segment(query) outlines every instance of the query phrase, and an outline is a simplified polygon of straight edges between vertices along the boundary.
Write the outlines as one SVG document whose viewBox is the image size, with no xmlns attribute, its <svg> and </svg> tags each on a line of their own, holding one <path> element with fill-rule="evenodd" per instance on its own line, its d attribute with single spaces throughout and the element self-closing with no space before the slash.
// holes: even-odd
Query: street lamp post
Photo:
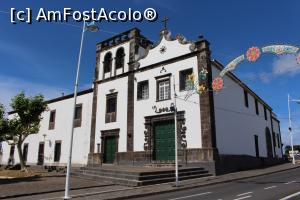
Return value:
<svg viewBox="0 0 300 200">
<path fill-rule="evenodd" d="M 292 162 L 295 166 L 295 157 L 294 153 L 293 140 L 292 125 L 291 118 L 290 103 L 291 102 L 295 102 L 300 103 L 300 100 L 292 99 L 291 98 L 289 94 L 288 95 L 288 108 L 289 124 L 289 130 L 291 143 L 292 153 Z"/>
<path fill-rule="evenodd" d="M 179 186 L 178 169 L 178 152 L 177 135 L 177 110 L 176 99 L 177 97 L 175 85 L 175 74 L 173 77 L 174 95 L 174 117 L 175 133 L 175 186 L 177 187 Z"/>
<path fill-rule="evenodd" d="M 74 121 L 75 113 L 77 98 L 77 94 L 79 78 L 80 71 L 81 57 L 83 44 L 84 38 L 84 34 L 86 31 L 95 32 L 96 32 L 100 29 L 93 23 L 95 22 L 87 23 L 84 21 L 83 20 L 83 25 L 81 39 L 79 54 L 79 56 L 77 66 L 76 78 L 74 87 L 74 91 L 73 106 L 72 112 L 71 117 L 72 115 L 71 124 L 71 129 L 70 140 L 69 153 L 67 166 L 67 170 L 65 188 L 65 194 L 64 199 L 70 199 L 69 193 L 70 179 L 71 168 L 72 154 L 73 139 L 74 129 Z"/>
</svg>

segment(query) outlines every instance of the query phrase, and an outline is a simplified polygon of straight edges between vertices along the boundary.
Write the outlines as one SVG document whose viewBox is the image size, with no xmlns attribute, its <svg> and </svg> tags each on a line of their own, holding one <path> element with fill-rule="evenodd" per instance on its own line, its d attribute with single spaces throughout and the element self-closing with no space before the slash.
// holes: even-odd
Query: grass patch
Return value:
<svg viewBox="0 0 300 200">
<path fill-rule="evenodd" d="M 34 177 L 39 177 L 48 176 L 52 176 L 57 173 L 42 171 L 33 171 L 29 169 L 28 170 L 27 172 L 19 170 L 0 170 L 0 177 L 10 177 L 17 178 Z"/>
</svg>

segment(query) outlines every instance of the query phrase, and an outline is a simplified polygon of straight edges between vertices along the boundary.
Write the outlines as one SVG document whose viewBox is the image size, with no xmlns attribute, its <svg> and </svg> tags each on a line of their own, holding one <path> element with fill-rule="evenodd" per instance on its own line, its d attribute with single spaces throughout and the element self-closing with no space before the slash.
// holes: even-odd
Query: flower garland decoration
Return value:
<svg viewBox="0 0 300 200">
<path fill-rule="evenodd" d="M 197 92 L 201 94 L 206 91 L 206 88 L 204 84 L 202 84 L 198 86 L 197 91 Z"/>
<path fill-rule="evenodd" d="M 297 56 L 297 61 L 299 65 L 300 63 L 300 52 Z"/>
<path fill-rule="evenodd" d="M 222 78 L 220 77 L 218 77 L 214 79 L 212 83 L 212 87 L 214 91 L 220 91 L 223 87 L 223 83 L 224 83 Z"/>
<path fill-rule="evenodd" d="M 248 60 L 248 61 L 253 62 L 254 62 L 260 57 L 261 53 L 259 48 L 257 47 L 251 47 L 251 49 L 250 47 L 246 53 L 246 56 Z"/>
<path fill-rule="evenodd" d="M 205 81 L 206 80 L 208 71 L 204 68 L 203 67 L 199 74 L 199 81 Z"/>
</svg>

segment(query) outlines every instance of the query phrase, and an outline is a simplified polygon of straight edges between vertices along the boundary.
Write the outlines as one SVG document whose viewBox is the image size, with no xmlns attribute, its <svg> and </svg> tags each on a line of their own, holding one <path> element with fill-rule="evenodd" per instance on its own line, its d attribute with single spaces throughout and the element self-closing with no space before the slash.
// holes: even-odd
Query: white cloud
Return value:
<svg viewBox="0 0 300 200">
<path fill-rule="evenodd" d="M 26 95 L 30 96 L 39 94 L 40 93 L 44 95 L 45 99 L 55 98 L 56 97 L 60 96 L 63 91 L 67 91 L 61 88 L 57 88 L 49 86 L 43 84 L 35 83 L 11 77 L 3 76 L 0 75 L 0 102 L 5 106 L 7 111 L 11 111 L 11 107 L 9 105 L 12 97 L 19 93 L 19 92 L 24 91 Z"/>
<path fill-rule="evenodd" d="M 298 73 L 300 73 L 300 64 L 298 64 L 295 56 L 293 55 L 282 55 L 284 56 L 280 56 L 273 61 L 273 71 L 272 69 L 273 74 L 277 76 L 279 75 L 283 75 L 285 74 L 290 75 L 294 75 Z"/>
<path fill-rule="evenodd" d="M 264 83 L 269 83 L 273 77 L 273 74 L 271 73 L 263 72 L 259 74 L 259 79 Z"/>
</svg>

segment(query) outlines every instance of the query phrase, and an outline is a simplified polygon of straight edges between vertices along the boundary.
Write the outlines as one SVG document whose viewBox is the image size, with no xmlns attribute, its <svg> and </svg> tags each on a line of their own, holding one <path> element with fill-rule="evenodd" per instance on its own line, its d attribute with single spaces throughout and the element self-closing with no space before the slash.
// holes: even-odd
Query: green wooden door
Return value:
<svg viewBox="0 0 300 200">
<path fill-rule="evenodd" d="M 173 122 L 165 122 L 163 123 L 159 123 L 155 125 L 154 132 L 155 133 L 154 138 L 154 160 L 171 161 L 175 159 L 175 127 Z"/>
<path fill-rule="evenodd" d="M 113 163 L 115 158 L 116 148 L 116 141 L 115 137 L 106 137 L 105 140 L 105 144 L 104 161 L 106 163 Z"/>
</svg>

